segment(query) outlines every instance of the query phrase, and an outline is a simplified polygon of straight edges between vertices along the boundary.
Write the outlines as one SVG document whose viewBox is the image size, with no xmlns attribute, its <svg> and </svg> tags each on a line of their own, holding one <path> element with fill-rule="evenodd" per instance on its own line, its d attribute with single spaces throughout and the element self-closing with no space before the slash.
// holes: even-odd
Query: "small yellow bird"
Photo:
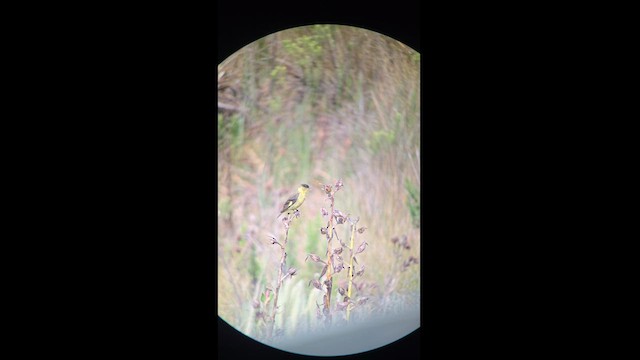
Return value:
<svg viewBox="0 0 640 360">
<path fill-rule="evenodd" d="M 297 189 L 297 193 L 293 195 L 288 199 L 284 202 L 281 212 L 277 218 L 279 218 L 285 211 L 288 215 L 295 211 L 295 210 L 299 208 L 304 201 L 309 188 L 308 184 L 301 184 L 301 186 Z"/>
</svg>

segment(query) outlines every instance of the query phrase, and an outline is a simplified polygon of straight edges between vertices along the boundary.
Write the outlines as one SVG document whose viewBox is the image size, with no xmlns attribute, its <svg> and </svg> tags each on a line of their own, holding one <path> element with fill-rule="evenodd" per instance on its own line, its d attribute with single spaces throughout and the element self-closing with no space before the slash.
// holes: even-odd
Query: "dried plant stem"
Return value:
<svg viewBox="0 0 640 360">
<path fill-rule="evenodd" d="M 326 284 L 327 289 L 327 293 L 324 298 L 324 307 L 323 311 L 325 315 L 326 322 L 329 323 L 331 322 L 330 306 L 332 289 L 332 269 L 333 271 L 332 257 L 333 251 L 331 243 L 334 235 L 333 219 L 334 207 L 334 198 L 335 197 L 331 196 L 331 211 L 329 214 L 329 222 L 327 232 L 328 241 L 327 244 L 327 280 Z"/>
<path fill-rule="evenodd" d="M 350 247 L 350 251 L 351 253 L 349 265 L 348 282 L 348 286 L 347 295 L 350 301 L 352 296 L 353 270 L 353 260 L 355 255 L 353 250 L 354 246 L 355 233 L 356 229 L 356 224 L 351 224 Z M 347 321 L 349 321 L 350 315 L 350 311 L 352 307 L 352 303 L 349 303 L 347 307 L 346 312 Z"/>
<path fill-rule="evenodd" d="M 277 308 L 279 293 L 283 280 L 283 268 L 285 267 L 286 255 L 285 248 L 287 243 L 288 237 L 289 228 L 287 225 L 285 236 L 284 243 L 280 246 L 282 251 L 281 254 L 280 265 L 278 268 L 278 272 L 277 283 L 275 291 L 275 296 L 274 300 L 273 311 L 271 321 L 271 325 L 269 328 L 269 336 L 271 336 L 273 332 L 275 325 L 275 320 Z"/>
</svg>

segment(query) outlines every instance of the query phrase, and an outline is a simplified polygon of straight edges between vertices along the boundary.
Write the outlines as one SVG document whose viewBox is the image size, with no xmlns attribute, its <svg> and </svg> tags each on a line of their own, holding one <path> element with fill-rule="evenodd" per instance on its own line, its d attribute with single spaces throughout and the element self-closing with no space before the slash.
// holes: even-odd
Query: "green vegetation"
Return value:
<svg viewBox="0 0 640 360">
<path fill-rule="evenodd" d="M 405 187 L 408 193 L 407 205 L 411 216 L 412 222 L 415 227 L 420 227 L 420 200 L 419 189 L 408 180 L 405 180 Z"/>
</svg>

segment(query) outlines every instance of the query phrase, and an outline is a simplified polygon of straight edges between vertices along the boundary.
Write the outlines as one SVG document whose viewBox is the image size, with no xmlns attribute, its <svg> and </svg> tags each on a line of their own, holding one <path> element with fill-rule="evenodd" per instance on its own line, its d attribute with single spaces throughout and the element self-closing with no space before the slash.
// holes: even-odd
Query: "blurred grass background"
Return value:
<svg viewBox="0 0 640 360">
<path fill-rule="evenodd" d="M 312 187 L 305 204 L 301 207 L 302 217 L 293 221 L 287 246 L 287 265 L 298 269 L 298 275 L 284 282 L 279 301 L 281 309 L 275 323 L 289 332 L 308 328 L 316 322 L 316 302 L 321 303 L 322 293 L 308 284 L 310 278 L 318 276 L 322 266 L 304 259 L 307 253 L 326 254 L 326 243 L 319 230 L 327 221 L 321 217 L 321 208 L 329 206 L 319 188 L 320 183 L 332 184 L 340 177 L 346 186 L 336 194 L 336 209 L 361 217 L 358 226 L 367 226 L 355 245 L 366 239 L 370 246 L 358 257 L 359 263 L 367 265 L 361 288 L 355 295 L 370 297 L 367 306 L 353 310 L 353 316 L 364 316 L 373 312 L 390 312 L 419 305 L 419 270 L 416 265 L 400 272 L 402 262 L 411 255 L 419 259 L 420 190 L 420 54 L 399 42 L 377 33 L 353 27 L 332 25 L 316 25 L 290 29 L 267 36 L 239 50 L 218 66 L 218 313 L 224 320 L 249 335 L 259 335 L 252 305 L 266 286 L 275 289 L 280 249 L 269 242 L 268 235 L 283 239 L 284 227 L 276 218 L 284 200 L 303 182 Z M 406 234 L 411 248 L 398 250 L 389 239 Z M 337 227 L 341 239 L 347 239 L 348 226 Z M 337 275 L 337 282 L 346 281 L 345 271 Z"/>
</svg>

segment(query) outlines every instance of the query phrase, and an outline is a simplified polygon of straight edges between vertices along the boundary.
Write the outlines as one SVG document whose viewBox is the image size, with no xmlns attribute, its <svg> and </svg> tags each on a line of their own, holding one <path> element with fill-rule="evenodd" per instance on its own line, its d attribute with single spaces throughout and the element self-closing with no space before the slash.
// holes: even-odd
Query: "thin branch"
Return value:
<svg viewBox="0 0 640 360">
<path fill-rule="evenodd" d="M 279 292 L 285 276 L 283 276 L 284 269 L 286 265 L 286 255 L 285 248 L 288 240 L 289 226 L 290 222 L 293 218 L 287 219 L 284 223 L 286 231 L 285 232 L 285 236 L 283 244 L 281 245 L 278 243 L 281 247 L 282 252 L 281 253 L 280 265 L 278 268 L 278 272 L 277 283 L 275 291 L 275 296 L 274 300 L 273 311 L 271 319 L 271 326 L 269 329 L 269 335 L 271 336 L 273 332 L 275 325 L 275 319 L 277 312 L 277 303 L 278 305 Z"/>
<path fill-rule="evenodd" d="M 347 295 L 350 300 L 352 297 L 353 272 L 353 262 L 355 255 L 353 251 L 351 251 L 350 261 L 349 265 L 348 282 L 348 286 Z M 356 227 L 357 221 L 356 221 L 351 225 L 350 248 L 353 249 L 354 244 Z M 346 313 L 347 321 L 349 321 L 350 315 L 350 311 L 352 307 L 351 302 L 347 307 Z"/>
</svg>

